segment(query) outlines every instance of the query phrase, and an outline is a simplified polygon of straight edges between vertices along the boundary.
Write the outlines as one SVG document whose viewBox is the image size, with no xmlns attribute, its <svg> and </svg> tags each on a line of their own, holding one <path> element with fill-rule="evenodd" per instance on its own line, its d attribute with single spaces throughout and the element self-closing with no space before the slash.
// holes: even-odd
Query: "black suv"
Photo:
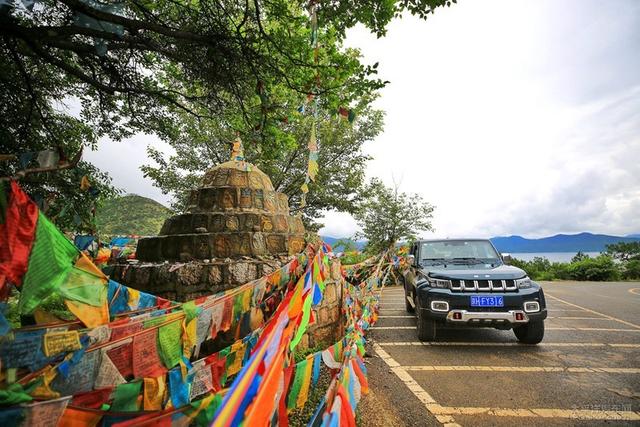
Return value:
<svg viewBox="0 0 640 427">
<path fill-rule="evenodd" d="M 544 334 L 544 319 L 548 316 L 542 288 L 530 279 L 522 269 L 507 265 L 489 240 L 479 239 L 423 240 L 413 244 L 409 256 L 409 267 L 403 271 L 406 306 L 408 312 L 417 312 L 418 338 L 423 341 L 435 340 L 438 327 L 442 325 L 452 326 L 457 325 L 513 329 L 518 340 L 523 343 L 536 344 L 542 341 Z"/>
</svg>

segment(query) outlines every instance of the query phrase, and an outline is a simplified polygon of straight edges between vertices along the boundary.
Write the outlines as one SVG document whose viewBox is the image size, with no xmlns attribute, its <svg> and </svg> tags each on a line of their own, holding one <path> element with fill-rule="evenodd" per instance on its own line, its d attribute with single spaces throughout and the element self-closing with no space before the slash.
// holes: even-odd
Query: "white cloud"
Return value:
<svg viewBox="0 0 640 427">
<path fill-rule="evenodd" d="M 640 231 L 640 221 L 632 209 L 637 209 L 640 184 L 638 162 L 640 155 L 640 28 L 639 3 L 616 1 L 605 11 L 594 2 L 464 1 L 437 13 L 424 22 L 410 16 L 392 23 L 387 37 L 378 41 L 362 27 L 349 32 L 348 45 L 361 48 L 366 62 L 380 61 L 380 76 L 391 81 L 378 103 L 387 113 L 385 133 L 367 147 L 374 158 L 367 172 L 389 183 L 402 176 L 402 190 L 418 193 L 437 206 L 434 221 L 437 237 L 511 235 L 541 236 L 561 232 L 589 231 L 621 234 Z"/>
<path fill-rule="evenodd" d="M 113 179 L 113 184 L 127 193 L 133 193 L 153 199 L 168 206 L 171 198 L 161 192 L 159 188 L 153 186 L 152 180 L 144 177 L 140 167 L 146 164 L 155 164 L 147 156 L 146 148 L 149 144 L 166 153 L 170 153 L 173 149 L 154 135 L 138 135 L 118 142 L 105 138 L 99 141 L 96 151 L 85 150 L 84 159 L 94 164 L 102 170 L 108 172 Z"/>
<path fill-rule="evenodd" d="M 437 236 L 484 236 L 518 234 L 540 236 L 563 232 L 587 231 L 618 234 L 640 232 L 640 105 L 640 1 L 614 0 L 604 3 L 597 0 L 460 0 L 457 5 L 439 10 L 425 22 L 409 16 L 391 23 L 387 36 L 379 40 L 359 26 L 348 33 L 347 45 L 361 48 L 366 63 L 379 62 L 380 78 L 391 81 L 377 103 L 386 113 L 385 133 L 365 147 L 374 158 L 368 166 L 368 177 L 378 176 L 388 183 L 401 179 L 403 191 L 418 193 L 436 206 L 434 224 Z M 165 203 L 169 199 L 142 176 L 138 167 L 148 161 L 145 150 L 147 143 L 164 146 L 155 138 L 143 136 L 119 143 L 102 143 L 98 152 L 87 157 L 112 174 L 117 185 Z M 336 237 L 350 236 L 358 229 L 355 221 L 347 214 L 328 213 L 322 233 Z"/>
</svg>

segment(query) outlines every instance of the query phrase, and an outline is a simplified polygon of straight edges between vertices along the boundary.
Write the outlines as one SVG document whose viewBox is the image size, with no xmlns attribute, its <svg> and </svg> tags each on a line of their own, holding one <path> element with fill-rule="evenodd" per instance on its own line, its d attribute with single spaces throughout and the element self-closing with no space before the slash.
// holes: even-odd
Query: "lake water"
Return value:
<svg viewBox="0 0 640 427">
<path fill-rule="evenodd" d="M 542 257 L 547 259 L 552 262 L 570 262 L 572 258 L 576 255 L 576 252 L 551 252 L 547 253 L 511 253 L 510 255 L 514 258 L 525 261 L 530 261 L 537 257 Z M 601 254 L 598 252 L 584 252 L 591 257 L 595 257 Z"/>
</svg>

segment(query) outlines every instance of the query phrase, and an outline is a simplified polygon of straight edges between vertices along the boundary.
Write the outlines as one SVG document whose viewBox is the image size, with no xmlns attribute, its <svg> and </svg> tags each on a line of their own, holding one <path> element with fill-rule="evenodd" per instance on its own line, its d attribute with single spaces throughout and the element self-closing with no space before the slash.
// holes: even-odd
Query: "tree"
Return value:
<svg viewBox="0 0 640 427">
<path fill-rule="evenodd" d="M 8 0 L 0 5 L 0 118 L 1 154 L 15 154 L 51 148 L 72 154 L 79 146 L 90 147 L 103 135 L 116 140 L 141 132 L 172 140 L 181 136 L 175 125 L 177 116 L 186 112 L 197 120 L 216 118 L 229 108 L 240 111 L 241 122 L 230 123 L 234 130 L 257 129 L 264 141 L 277 127 L 276 123 L 292 107 L 272 102 L 271 96 L 280 89 L 303 97 L 308 94 L 321 95 L 328 109 L 336 109 L 385 86 L 376 76 L 376 67 L 366 65 L 340 48 L 346 29 L 360 22 L 381 36 L 390 19 L 406 10 L 423 17 L 448 0 L 404 0 L 354 4 L 345 0 L 317 4 L 319 29 L 322 48 L 317 56 L 310 42 L 312 34 L 305 2 L 294 0 L 255 0 L 243 2 L 224 0 L 206 0 L 191 2 L 126 0 L 118 3 L 103 3 L 97 0 L 40 0 L 28 9 L 18 0 Z M 25 186 L 29 192 L 45 185 L 62 200 L 84 196 L 74 187 L 69 185 L 71 178 L 50 174 L 33 178 Z M 95 184 L 113 193 L 108 177 L 92 169 Z M 3 175 L 13 175 L 21 166 L 15 162 L 1 164 Z"/>
<path fill-rule="evenodd" d="M 340 238 L 333 243 L 332 247 L 335 251 L 339 249 L 345 253 L 354 252 L 358 251 L 357 242 L 352 239 L 348 238 Z"/>
<path fill-rule="evenodd" d="M 283 85 L 301 94 L 315 93 L 340 94 L 345 84 L 357 85 L 362 94 L 380 88 L 383 82 L 372 77 L 376 69 L 353 60 L 336 49 L 344 38 L 346 29 L 361 22 L 381 36 L 392 18 L 407 10 L 424 18 L 437 7 L 451 2 L 443 0 L 408 0 L 352 4 L 346 0 L 325 3 L 290 0 L 255 0 L 243 2 L 224 0 L 206 0 L 191 2 L 125 0 L 117 3 L 102 3 L 96 0 L 42 0 L 28 10 L 18 1 L 9 1 L 0 6 L 0 49 L 4 65 L 12 70 L 10 93 L 20 93 L 27 96 L 2 98 L 12 107 L 24 102 L 28 107 L 21 114 L 25 118 L 37 114 L 44 101 L 59 101 L 65 98 L 76 98 L 81 104 L 80 116 L 98 133 L 118 137 L 138 131 L 164 133 L 172 131 L 171 120 L 175 111 L 186 111 L 199 117 L 209 117 L 233 104 L 244 106 L 245 96 L 260 83 L 268 91 L 272 85 Z M 312 33 L 306 6 L 317 7 L 323 58 L 316 62 L 311 42 Z M 64 98 L 51 98 L 49 92 L 41 90 L 38 75 L 51 79 Z M 23 133 L 15 137 L 25 142 Z M 328 42 L 325 33 L 334 40 Z"/>
<path fill-rule="evenodd" d="M 632 260 L 640 260 L 640 241 L 636 242 L 620 242 L 613 244 L 606 245 L 606 253 L 615 259 L 625 262 Z"/>
<path fill-rule="evenodd" d="M 375 138 L 382 129 L 383 113 L 370 107 L 373 97 L 367 96 L 360 99 L 351 111 L 358 117 L 352 123 L 340 117 L 323 103 L 319 105 L 318 126 L 318 159 L 319 169 L 315 181 L 310 184 L 305 207 L 300 206 L 301 186 L 304 182 L 307 170 L 308 152 L 307 146 L 313 121 L 313 116 L 297 113 L 293 107 L 289 117 L 272 124 L 268 133 L 261 135 L 253 129 L 245 129 L 242 134 L 245 158 L 271 177 L 275 189 L 288 195 L 292 212 L 302 211 L 306 225 L 311 229 L 318 229 L 321 225 L 314 222 L 325 210 L 355 211 L 364 182 L 364 167 L 369 157 L 362 152 L 362 144 Z M 235 138 L 231 124 L 239 120 L 240 111 L 228 110 L 217 119 L 197 120 L 187 114 L 181 114 L 178 122 L 180 137 L 167 141 L 175 150 L 175 154 L 168 156 L 150 146 L 149 153 L 158 165 L 145 165 L 142 170 L 164 192 L 174 197 L 173 209 L 184 210 L 189 189 L 197 187 L 202 175 L 210 168 L 229 159 L 230 143 Z M 283 102 L 295 107 L 294 101 L 302 101 L 294 97 Z"/>
<path fill-rule="evenodd" d="M 431 220 L 434 207 L 422 199 L 419 195 L 400 192 L 397 185 L 392 188 L 385 186 L 379 179 L 372 179 L 365 190 L 366 198 L 360 205 L 355 217 L 362 231 L 359 235 L 367 239 L 367 250 L 371 252 L 378 252 L 389 249 L 398 243 L 405 241 L 411 242 L 417 238 L 419 232 L 432 230 Z"/>
<path fill-rule="evenodd" d="M 579 251 L 572 257 L 571 262 L 571 263 L 583 261 L 584 260 L 590 258 L 588 254 L 583 253 L 582 251 Z"/>
</svg>

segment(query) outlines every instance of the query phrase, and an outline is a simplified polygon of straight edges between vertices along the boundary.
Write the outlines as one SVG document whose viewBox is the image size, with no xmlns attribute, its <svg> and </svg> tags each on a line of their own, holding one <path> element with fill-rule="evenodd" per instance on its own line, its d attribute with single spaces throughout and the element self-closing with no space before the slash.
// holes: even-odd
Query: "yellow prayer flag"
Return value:
<svg viewBox="0 0 640 427">
<path fill-rule="evenodd" d="M 144 378 L 143 407 L 145 411 L 157 410 L 161 410 L 166 391 L 166 386 L 165 375 L 154 378 Z"/>
<path fill-rule="evenodd" d="M 184 356 L 188 359 L 191 357 L 193 349 L 196 344 L 197 338 L 197 317 L 189 322 L 186 326 L 183 325 L 183 352 Z"/>
<path fill-rule="evenodd" d="M 41 375 L 42 379 L 42 383 L 35 388 L 30 394 L 33 398 L 50 399 L 55 399 L 60 397 L 60 394 L 50 388 L 50 384 L 57 375 L 57 370 L 52 367 L 53 366 L 48 366 L 45 370 Z"/>
<path fill-rule="evenodd" d="M 68 309 L 89 328 L 94 328 L 109 323 L 109 315 L 108 306 L 106 302 L 101 306 L 97 307 L 86 304 L 78 303 L 69 300 L 65 300 Z"/>
<path fill-rule="evenodd" d="M 80 186 L 81 190 L 86 191 L 91 187 L 91 185 L 88 179 L 88 177 L 89 176 L 85 175 L 81 178 L 81 181 Z"/>
<path fill-rule="evenodd" d="M 305 404 L 307 400 L 310 387 L 312 373 L 314 360 L 314 354 L 307 357 L 307 361 L 303 378 L 299 394 L 297 398 L 296 405 L 297 408 L 302 408 Z"/>
<path fill-rule="evenodd" d="M 34 312 L 34 317 L 37 325 L 48 324 L 59 323 L 63 321 L 51 313 L 47 312 L 40 308 L 36 308 Z"/>
<path fill-rule="evenodd" d="M 241 341 L 236 341 L 232 346 L 230 352 L 235 354 L 235 358 L 232 364 L 228 368 L 227 375 L 230 376 L 234 375 L 240 371 L 242 367 L 242 363 L 246 349 L 246 344 Z"/>
<path fill-rule="evenodd" d="M 80 256 L 75 263 L 75 267 L 85 271 L 86 272 L 102 278 L 108 280 L 107 276 L 102 272 L 83 251 Z"/>
<path fill-rule="evenodd" d="M 133 288 L 128 288 L 128 303 L 130 310 L 136 310 L 138 307 L 139 303 L 140 295 L 139 291 Z"/>
<path fill-rule="evenodd" d="M 78 331 L 74 330 L 75 331 L 53 332 L 49 332 L 44 335 L 44 350 L 45 356 L 49 357 L 64 352 L 68 352 L 80 349 L 81 347 Z"/>
</svg>

